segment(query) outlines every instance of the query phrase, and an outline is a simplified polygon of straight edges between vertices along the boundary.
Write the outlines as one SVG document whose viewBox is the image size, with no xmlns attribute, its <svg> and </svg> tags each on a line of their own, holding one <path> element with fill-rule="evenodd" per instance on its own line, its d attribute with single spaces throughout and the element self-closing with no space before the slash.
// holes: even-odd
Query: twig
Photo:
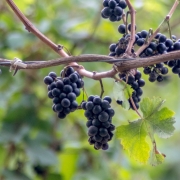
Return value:
<svg viewBox="0 0 180 180">
<path fill-rule="evenodd" d="M 150 42 L 153 40 L 156 35 L 160 30 L 162 26 L 163 23 L 167 21 L 169 21 L 169 20 L 173 14 L 177 7 L 179 3 L 179 0 L 176 0 L 168 14 L 165 18 L 160 24 L 153 34 L 152 34 L 148 40 L 148 42 L 139 48 L 135 54 L 137 57 L 138 57 L 145 48 L 149 46 Z"/>
<path fill-rule="evenodd" d="M 126 0 L 126 2 L 128 6 L 131 16 L 131 31 L 130 42 L 129 40 L 128 46 L 125 53 L 129 55 L 131 55 L 131 50 L 133 46 L 133 44 L 135 40 L 135 11 L 129 0 Z"/>
<path fill-rule="evenodd" d="M 171 22 L 167 21 L 168 30 L 170 38 L 171 40 L 172 38 L 172 36 L 170 23 Z"/>
<path fill-rule="evenodd" d="M 126 24 L 126 14 L 124 13 L 123 12 L 122 17 L 123 23 Z"/>
<path fill-rule="evenodd" d="M 60 49 L 57 47 L 59 46 L 54 43 L 44 35 L 29 21 L 18 8 L 12 0 L 6 0 L 9 5 L 11 8 L 15 13 L 21 21 L 24 24 L 26 29 L 30 32 L 31 32 L 41 40 L 52 49 L 61 56 L 64 57 L 68 57 L 68 55 L 62 48 Z"/>
<path fill-rule="evenodd" d="M 136 107 L 136 106 L 131 96 L 130 99 L 132 105 L 134 109 L 141 119 L 143 119 L 143 118 Z"/>
<path fill-rule="evenodd" d="M 99 82 L 100 82 L 101 90 L 100 98 L 102 98 L 104 91 L 104 89 L 102 79 L 100 79 Z"/>
</svg>

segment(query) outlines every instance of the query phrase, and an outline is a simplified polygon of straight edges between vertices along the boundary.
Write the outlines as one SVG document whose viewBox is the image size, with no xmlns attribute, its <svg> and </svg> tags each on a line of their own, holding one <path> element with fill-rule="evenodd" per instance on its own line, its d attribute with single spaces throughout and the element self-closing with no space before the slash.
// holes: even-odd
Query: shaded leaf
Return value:
<svg viewBox="0 0 180 180">
<path fill-rule="evenodd" d="M 130 108 L 130 105 L 128 100 L 131 96 L 133 91 L 130 85 L 129 85 L 124 82 L 115 82 L 113 91 L 114 97 L 117 100 L 122 101 L 122 107 L 127 110 Z"/>
</svg>

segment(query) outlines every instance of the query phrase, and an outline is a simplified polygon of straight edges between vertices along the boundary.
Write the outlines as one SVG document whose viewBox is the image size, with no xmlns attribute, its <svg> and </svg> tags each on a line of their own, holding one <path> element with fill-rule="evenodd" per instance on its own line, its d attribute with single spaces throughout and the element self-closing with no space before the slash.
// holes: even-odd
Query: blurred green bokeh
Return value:
<svg viewBox="0 0 180 180">
<path fill-rule="evenodd" d="M 180 145 L 180 80 L 177 76 L 170 73 L 164 82 L 160 83 L 149 83 L 145 75 L 142 77 L 147 81 L 144 91 L 143 97 L 147 97 L 159 96 L 166 100 L 165 105 L 176 112 L 176 130 L 172 138 L 164 140 L 157 138 L 157 143 L 159 150 L 167 155 L 164 163 L 156 167 L 148 165 L 142 165 L 132 160 L 122 148 L 119 141 L 115 138 L 110 144 L 109 150 L 105 151 L 97 151 L 87 143 L 87 129 L 85 125 L 86 119 L 83 115 L 83 111 L 79 110 L 71 114 L 65 120 L 59 120 L 51 108 L 52 104 L 51 100 L 47 98 L 47 89 L 43 82 L 43 78 L 51 71 L 55 71 L 58 75 L 64 66 L 59 66 L 38 70 L 19 71 L 14 78 L 7 68 L 1 68 L 2 72 L 0 76 L 0 180 L 101 180 L 110 180 L 114 179 L 123 180 L 175 180 L 180 179 L 180 157 L 179 159 Z M 112 23 L 101 18 L 100 13 L 102 6 L 102 1 L 90 0 L 92 1 L 74 0 L 46 0 L 42 1 L 38 0 L 16 0 L 15 3 L 37 28 L 53 41 L 66 47 L 73 55 L 88 54 L 108 54 L 108 48 L 111 43 L 116 42 L 121 36 L 117 31 L 117 27 L 121 22 Z M 14 14 L 4 0 L 0 2 L 0 58 L 12 59 L 17 57 L 23 60 L 47 60 L 60 57 L 55 53 L 32 34 L 27 32 L 22 24 Z M 167 14 L 174 1 L 170 0 L 159 1 L 155 0 L 131 0 L 136 10 L 136 19 L 137 31 L 151 28 L 155 29 Z M 116 114 L 113 121 L 116 126 L 127 123 L 127 120 L 134 120 L 139 117 L 132 110 L 128 111 L 124 110 L 113 101 L 112 105 L 115 110 Z M 100 94 L 100 89 L 99 82 L 90 79 L 84 78 L 86 91 L 88 95 L 93 94 Z M 103 63 L 81 63 L 84 67 L 91 71 L 97 71 L 99 72 L 111 69 L 111 65 Z M 180 39 L 179 12 L 179 6 L 170 21 L 172 28 L 172 32 Z M 104 79 L 103 82 L 105 90 L 105 95 L 113 96 L 112 88 L 114 83 L 112 79 Z M 164 26 L 162 32 L 168 35 L 167 26 Z M 80 103 L 84 97 L 80 96 L 77 101 Z M 40 174 L 35 173 L 38 170 Z"/>
</svg>

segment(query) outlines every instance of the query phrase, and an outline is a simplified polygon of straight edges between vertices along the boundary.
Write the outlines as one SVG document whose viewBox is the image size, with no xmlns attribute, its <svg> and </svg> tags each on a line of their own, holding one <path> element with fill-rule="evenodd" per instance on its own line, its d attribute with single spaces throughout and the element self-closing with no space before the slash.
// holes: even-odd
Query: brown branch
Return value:
<svg viewBox="0 0 180 180">
<path fill-rule="evenodd" d="M 128 6 L 130 12 L 131 18 L 131 33 L 130 40 L 128 44 L 128 46 L 125 53 L 129 55 L 133 54 L 131 52 L 131 50 L 133 46 L 133 44 L 135 40 L 135 11 L 129 0 L 126 0 L 126 2 Z"/>
<path fill-rule="evenodd" d="M 18 8 L 12 0 L 6 0 L 8 4 L 14 12 L 25 26 L 26 29 L 30 32 L 31 32 L 47 45 L 57 53 L 61 56 L 64 57 L 68 57 L 68 55 L 63 49 L 59 48 L 59 46 L 54 43 L 43 34 L 28 20 Z"/>
<path fill-rule="evenodd" d="M 162 26 L 163 23 L 167 21 L 169 21 L 169 20 L 173 14 L 177 7 L 179 3 L 179 0 L 176 0 L 168 14 L 158 27 L 155 31 L 150 37 L 148 40 L 148 42 L 139 48 L 135 54 L 137 55 L 135 56 L 139 56 L 144 49 L 148 47 L 151 42 L 160 30 Z"/>
<path fill-rule="evenodd" d="M 117 67 L 119 72 L 121 72 L 129 70 L 135 68 L 144 67 L 148 66 L 162 62 L 164 62 L 175 59 L 180 59 L 180 49 L 179 51 L 169 52 L 171 53 L 163 54 L 158 56 L 154 56 L 145 58 L 141 58 L 121 59 L 122 58 L 117 59 L 107 56 L 103 55 L 99 55 L 93 54 L 77 56 L 73 56 L 57 59 L 46 61 L 21 61 L 28 66 L 26 68 L 18 67 L 20 69 L 38 69 L 50 67 L 60 65 L 62 65 L 73 62 L 105 62 L 113 64 L 114 63 Z M 0 58 L 0 66 L 8 66 L 8 67 L 12 66 L 12 60 L 8 60 L 6 59 Z M 87 77 L 86 74 L 83 74 L 84 71 L 83 67 L 78 65 L 79 72 L 83 75 Z M 92 76 L 93 72 L 89 72 Z M 105 78 L 105 74 L 103 74 L 103 78 Z M 110 75 L 106 76 L 109 77 L 109 76 Z"/>
</svg>

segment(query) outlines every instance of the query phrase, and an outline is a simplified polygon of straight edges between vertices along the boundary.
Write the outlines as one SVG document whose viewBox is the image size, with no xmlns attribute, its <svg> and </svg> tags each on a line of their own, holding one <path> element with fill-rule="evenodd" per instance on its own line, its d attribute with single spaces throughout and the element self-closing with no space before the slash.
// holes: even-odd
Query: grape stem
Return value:
<svg viewBox="0 0 180 180">
<path fill-rule="evenodd" d="M 143 118 L 136 107 L 136 106 L 131 96 L 130 98 L 129 98 L 134 109 L 140 118 L 143 119 Z"/>
<path fill-rule="evenodd" d="M 99 80 L 101 89 L 100 99 L 101 97 L 101 100 L 104 93 L 104 88 L 103 84 L 102 79 Z"/>
<path fill-rule="evenodd" d="M 170 24 L 169 19 L 167 22 L 168 30 L 170 38 L 171 40 L 172 38 L 172 36 Z"/>
<path fill-rule="evenodd" d="M 129 9 L 129 12 L 131 16 L 131 33 L 130 40 L 127 47 L 125 54 L 129 56 L 126 57 L 131 56 L 132 52 L 131 54 L 131 50 L 133 46 L 133 44 L 135 40 L 135 12 L 136 14 L 135 10 L 129 0 L 125 0 Z M 127 20 L 126 23 L 127 25 Z"/>
<path fill-rule="evenodd" d="M 168 14 L 165 18 L 160 24 L 153 34 L 152 34 L 148 40 L 148 42 L 139 48 L 135 54 L 137 58 L 138 57 L 144 49 L 148 47 L 151 42 L 159 32 L 161 28 L 164 23 L 165 22 L 169 21 L 171 17 L 175 11 L 180 1 L 178 0 L 176 0 Z"/>
</svg>

